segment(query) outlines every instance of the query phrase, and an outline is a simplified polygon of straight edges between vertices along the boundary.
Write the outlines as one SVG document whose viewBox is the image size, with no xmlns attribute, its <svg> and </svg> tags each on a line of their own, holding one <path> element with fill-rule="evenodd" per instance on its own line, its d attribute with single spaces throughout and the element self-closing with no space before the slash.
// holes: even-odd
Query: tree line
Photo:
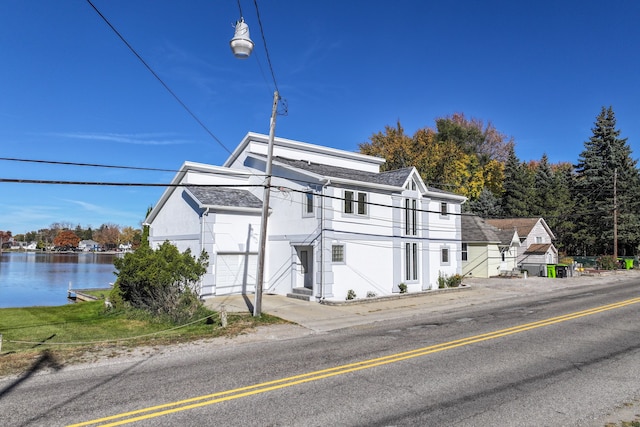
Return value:
<svg viewBox="0 0 640 427">
<path fill-rule="evenodd" d="M 543 217 L 556 236 L 555 246 L 565 255 L 599 255 L 606 254 L 637 255 L 640 240 L 640 174 L 626 138 L 621 138 L 612 107 L 602 107 L 595 120 L 591 135 L 585 135 L 584 148 L 575 163 L 568 162 L 550 163 L 546 153 L 538 160 L 523 162 L 516 156 L 514 139 L 500 132 L 491 124 L 458 113 L 435 120 L 435 128 L 427 127 L 417 130 L 412 137 L 406 134 L 400 122 L 372 135 L 368 141 L 359 145 L 360 153 L 386 158 L 383 171 L 415 166 L 427 185 L 467 196 L 468 202 L 463 205 L 464 212 L 479 215 L 484 218 L 529 217 Z"/>
<path fill-rule="evenodd" d="M 110 223 L 103 224 L 95 229 L 90 226 L 84 227 L 80 225 L 74 225 L 70 223 L 61 222 L 52 224 L 47 228 L 40 229 L 36 231 L 32 231 L 22 234 L 12 235 L 11 231 L 0 231 L 0 236 L 6 248 L 10 240 L 27 243 L 36 242 L 38 249 L 44 249 L 53 247 L 72 248 L 76 248 L 81 240 L 93 240 L 103 248 L 109 250 L 115 249 L 121 244 L 131 244 L 133 248 L 139 247 L 142 239 L 142 230 L 134 228 L 130 226 L 121 226 L 116 224 Z"/>
</svg>

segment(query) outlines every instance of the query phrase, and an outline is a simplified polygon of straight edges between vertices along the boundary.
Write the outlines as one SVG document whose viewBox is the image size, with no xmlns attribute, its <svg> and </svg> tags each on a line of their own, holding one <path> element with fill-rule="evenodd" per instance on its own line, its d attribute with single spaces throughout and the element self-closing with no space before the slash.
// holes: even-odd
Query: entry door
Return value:
<svg viewBox="0 0 640 427">
<path fill-rule="evenodd" d="M 301 247 L 297 249 L 300 263 L 300 267 L 304 282 L 304 287 L 309 289 L 313 289 L 312 272 L 312 259 L 313 257 L 311 248 L 307 247 Z"/>
</svg>

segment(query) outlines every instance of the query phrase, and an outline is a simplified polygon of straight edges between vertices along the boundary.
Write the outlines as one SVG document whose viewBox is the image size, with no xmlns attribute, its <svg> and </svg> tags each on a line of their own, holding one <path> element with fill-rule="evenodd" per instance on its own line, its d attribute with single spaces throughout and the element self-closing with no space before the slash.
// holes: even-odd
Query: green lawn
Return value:
<svg viewBox="0 0 640 427">
<path fill-rule="evenodd" d="M 259 325 L 283 322 L 279 319 L 266 315 L 256 319 L 247 314 L 228 314 L 228 327 L 222 329 L 217 313 L 210 311 L 210 316 L 190 325 L 176 328 L 176 325 L 154 321 L 142 313 L 109 311 L 105 309 L 103 300 L 50 307 L 6 308 L 0 310 L 0 334 L 2 334 L 2 345 L 0 353 L 0 376 L 16 372 L 26 368 L 42 351 L 47 351 L 63 362 L 75 358 L 80 354 L 100 348 L 127 347 L 141 345 L 168 344 L 232 334 L 236 334 Z"/>
</svg>

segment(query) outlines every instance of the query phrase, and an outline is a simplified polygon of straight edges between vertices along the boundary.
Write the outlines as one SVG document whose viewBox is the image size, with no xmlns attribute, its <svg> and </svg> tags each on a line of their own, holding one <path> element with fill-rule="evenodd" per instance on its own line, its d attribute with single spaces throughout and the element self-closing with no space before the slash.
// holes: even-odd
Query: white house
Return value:
<svg viewBox="0 0 640 427">
<path fill-rule="evenodd" d="M 478 216 L 470 214 L 463 214 L 461 218 L 462 230 L 462 270 L 464 276 L 487 278 L 513 272 L 517 267 L 518 248 L 521 246 L 517 230 L 513 229 L 501 230 L 487 223 Z"/>
<path fill-rule="evenodd" d="M 516 230 L 519 236 L 521 243 L 518 253 L 517 262 L 519 267 L 528 270 L 530 275 L 546 275 L 546 265 L 554 264 L 558 264 L 558 251 L 552 242 L 555 238 L 553 233 L 546 223 L 543 218 L 535 217 L 537 218 L 516 218 L 494 219 L 487 219 L 486 222 L 502 230 L 509 231 Z"/>
<path fill-rule="evenodd" d="M 264 292 L 284 295 L 302 291 L 312 300 L 344 300 L 351 289 L 359 297 L 388 295 L 400 291 L 399 284 L 404 283 L 410 293 L 437 288 L 439 275 L 461 274 L 461 205 L 466 199 L 462 196 L 427 187 L 413 167 L 380 173 L 384 159 L 276 137 L 274 148 L 266 255 Z M 204 250 L 209 254 L 209 268 L 203 279 L 200 292 L 203 297 L 254 292 L 268 141 L 268 135 L 248 133 L 222 167 L 188 162 L 184 164 L 147 218 L 150 243 L 155 247 L 168 239 L 182 251 L 189 247 L 195 255 Z"/>
</svg>

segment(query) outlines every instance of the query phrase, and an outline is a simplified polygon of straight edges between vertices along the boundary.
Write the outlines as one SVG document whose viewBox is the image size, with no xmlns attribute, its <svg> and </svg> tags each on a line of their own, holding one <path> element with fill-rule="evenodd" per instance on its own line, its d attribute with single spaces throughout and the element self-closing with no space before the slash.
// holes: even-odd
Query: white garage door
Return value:
<svg viewBox="0 0 640 427">
<path fill-rule="evenodd" d="M 222 295 L 246 293 L 253 293 L 255 289 L 257 266 L 257 254 L 250 254 L 243 253 L 239 254 L 218 254 L 216 257 L 216 268 L 215 273 L 216 279 L 216 295 Z"/>
</svg>

